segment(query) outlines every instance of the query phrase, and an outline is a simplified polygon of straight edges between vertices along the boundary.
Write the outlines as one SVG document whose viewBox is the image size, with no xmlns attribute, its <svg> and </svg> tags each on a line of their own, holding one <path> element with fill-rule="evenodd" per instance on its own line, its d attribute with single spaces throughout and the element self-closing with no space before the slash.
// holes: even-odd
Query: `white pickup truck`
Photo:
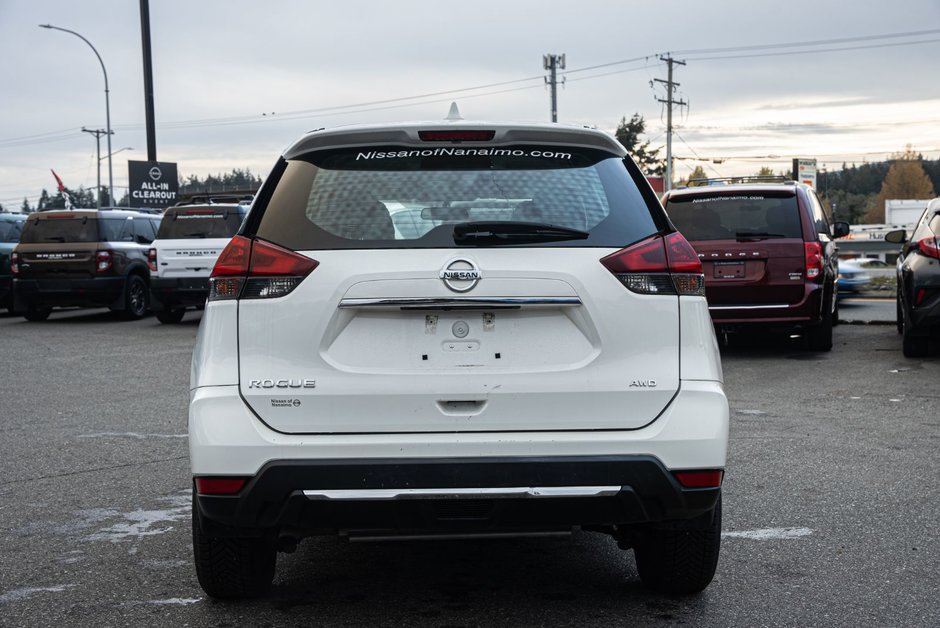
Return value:
<svg viewBox="0 0 940 628">
<path fill-rule="evenodd" d="M 188 307 L 203 307 L 208 293 L 208 279 L 219 254 L 237 232 L 248 210 L 248 201 L 217 203 L 211 201 L 179 205 L 167 209 L 160 224 L 156 239 L 149 250 L 148 259 L 151 276 L 150 283 L 150 306 L 161 323 L 180 323 Z"/>
</svg>

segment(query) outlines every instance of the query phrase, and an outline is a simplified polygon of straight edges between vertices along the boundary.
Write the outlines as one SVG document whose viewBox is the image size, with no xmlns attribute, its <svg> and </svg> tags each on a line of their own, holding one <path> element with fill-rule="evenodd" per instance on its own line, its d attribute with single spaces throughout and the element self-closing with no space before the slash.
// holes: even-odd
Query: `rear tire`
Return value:
<svg viewBox="0 0 940 628">
<path fill-rule="evenodd" d="M 273 580 L 276 564 L 276 549 L 272 540 L 265 538 L 245 538 L 212 536 L 204 530 L 194 494 L 192 513 L 192 524 L 194 559 L 198 581 L 207 595 L 217 599 L 242 599 L 260 596 L 268 591 Z"/>
<path fill-rule="evenodd" d="M 807 335 L 809 349 L 813 351 L 830 351 L 832 348 L 832 336 L 833 320 L 831 307 L 827 307 L 819 324 L 809 329 Z"/>
<path fill-rule="evenodd" d="M 902 344 L 903 356 L 910 358 L 918 358 L 927 356 L 929 348 L 929 336 L 919 336 L 914 334 L 910 324 L 905 323 L 903 327 Z"/>
<path fill-rule="evenodd" d="M 126 319 L 133 320 L 137 320 L 142 318 L 146 315 L 148 308 L 148 288 L 146 282 L 140 275 L 133 274 L 127 277 L 125 288 L 124 308 L 123 315 Z"/>
<path fill-rule="evenodd" d="M 177 324 L 181 322 L 185 314 L 185 309 L 183 308 L 163 310 L 156 313 L 156 317 L 162 324 Z"/>
<path fill-rule="evenodd" d="M 31 305 L 23 315 L 26 320 L 33 322 L 45 321 L 51 313 L 51 308 L 47 308 L 32 306 Z"/>
<path fill-rule="evenodd" d="M 721 497 L 712 512 L 710 521 L 703 529 L 654 529 L 639 536 L 634 549 L 637 570 L 643 583 L 657 592 L 671 594 L 686 594 L 697 593 L 705 589 L 711 582 L 717 567 L 720 547 L 721 525 Z"/>
</svg>

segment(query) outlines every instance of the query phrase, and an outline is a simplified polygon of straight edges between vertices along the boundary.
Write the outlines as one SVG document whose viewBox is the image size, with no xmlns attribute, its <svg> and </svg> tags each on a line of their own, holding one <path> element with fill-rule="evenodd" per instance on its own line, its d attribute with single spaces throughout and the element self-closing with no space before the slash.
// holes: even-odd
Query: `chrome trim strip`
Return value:
<svg viewBox="0 0 940 628">
<path fill-rule="evenodd" d="M 345 298 L 340 301 L 339 308 L 343 309 L 356 308 L 393 308 L 418 309 L 473 308 L 508 308 L 541 306 L 556 307 L 571 307 L 583 305 L 581 299 L 577 297 L 503 297 L 481 298 L 431 298 L 407 297 L 405 298 Z"/>
<path fill-rule="evenodd" d="M 346 489 L 304 490 L 303 493 L 307 498 L 317 500 L 388 500 L 411 499 L 434 499 L 485 498 L 546 498 L 569 497 L 600 497 L 617 495 L 621 490 L 621 486 L 563 486 L 561 487 L 504 487 L 448 488 L 388 489 Z"/>
<path fill-rule="evenodd" d="M 771 304 L 769 305 L 751 305 L 729 306 L 709 306 L 709 311 L 716 310 L 722 311 L 727 310 L 754 310 L 777 309 L 786 308 L 790 307 L 789 304 Z"/>
</svg>

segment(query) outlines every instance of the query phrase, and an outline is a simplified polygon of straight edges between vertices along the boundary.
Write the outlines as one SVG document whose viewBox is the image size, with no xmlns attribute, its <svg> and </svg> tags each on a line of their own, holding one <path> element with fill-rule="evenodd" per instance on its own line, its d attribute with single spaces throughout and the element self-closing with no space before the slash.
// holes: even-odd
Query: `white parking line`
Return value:
<svg viewBox="0 0 940 628">
<path fill-rule="evenodd" d="M 807 536 L 813 533 L 813 529 L 802 527 L 796 527 L 794 528 L 769 528 L 744 531 L 727 531 L 722 533 L 722 538 L 741 538 L 760 541 L 773 540 L 781 540 L 794 539 Z"/>
<path fill-rule="evenodd" d="M 11 602 L 23 600 L 33 596 L 38 593 L 51 592 L 62 592 L 77 585 L 71 584 L 63 584 L 46 587 L 26 587 L 9 591 L 0 595 L 0 604 L 5 604 Z"/>
</svg>

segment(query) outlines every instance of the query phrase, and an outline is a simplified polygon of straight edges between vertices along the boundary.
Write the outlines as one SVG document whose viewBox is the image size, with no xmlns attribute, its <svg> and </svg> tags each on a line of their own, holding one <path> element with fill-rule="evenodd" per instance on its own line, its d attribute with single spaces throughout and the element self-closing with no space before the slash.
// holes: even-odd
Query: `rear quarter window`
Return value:
<svg viewBox="0 0 940 628">
<path fill-rule="evenodd" d="M 685 195 L 668 198 L 665 207 L 668 216 L 679 231 L 690 241 L 701 241 L 731 239 L 753 235 L 775 238 L 802 238 L 800 215 L 796 197 L 792 192 L 780 194 L 767 191 L 744 194 L 712 193 L 705 195 Z"/>
<path fill-rule="evenodd" d="M 18 242 L 22 231 L 22 221 L 0 221 L 0 242 L 9 243 L 14 243 Z"/>
<path fill-rule="evenodd" d="M 648 204 L 620 157 L 598 150 L 522 145 L 479 148 L 381 146 L 319 151 L 280 164 L 280 177 L 268 202 L 260 208 L 257 236 L 293 249 L 414 248 L 454 248 L 454 225 L 478 222 L 520 222 L 554 226 L 587 232 L 587 238 L 507 244 L 503 246 L 580 246 L 621 247 L 658 232 L 656 206 Z"/>
</svg>

